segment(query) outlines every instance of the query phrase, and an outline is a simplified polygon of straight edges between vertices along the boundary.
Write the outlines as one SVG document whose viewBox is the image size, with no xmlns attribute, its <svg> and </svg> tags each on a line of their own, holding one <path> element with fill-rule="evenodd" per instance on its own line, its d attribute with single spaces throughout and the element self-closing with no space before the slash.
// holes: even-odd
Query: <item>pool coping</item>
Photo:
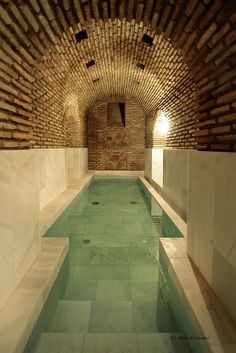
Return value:
<svg viewBox="0 0 236 353">
<path fill-rule="evenodd" d="M 69 249 L 69 241 L 68 237 L 42 237 L 45 233 L 56 220 L 79 193 L 90 184 L 94 177 L 93 173 L 87 173 L 79 179 L 71 182 L 66 190 L 53 200 L 41 210 L 39 215 L 40 229 L 39 233 L 41 245 L 41 249 L 39 254 L 14 292 L 9 298 L 7 302 L 0 311 L 0 352 L 9 353 L 22 353 L 37 321 L 44 305 L 61 268 Z"/>
<path fill-rule="evenodd" d="M 186 245 L 187 225 L 149 183 L 142 175 L 122 173 L 100 173 L 87 173 L 78 180 L 71 183 L 65 191 L 40 211 L 40 234 L 43 235 L 50 227 L 75 197 L 96 178 L 130 177 L 139 179 L 146 188 L 163 209 L 184 236 L 184 238 L 160 238 L 160 251 L 164 254 L 169 272 L 177 290 L 185 304 L 189 307 L 190 312 L 194 319 L 197 326 L 201 328 L 203 334 L 207 336 L 207 330 L 209 326 L 214 334 L 214 323 L 222 327 L 231 339 L 224 339 L 224 342 L 217 340 L 216 334 L 212 342 L 206 342 L 207 346 L 207 353 L 233 353 L 236 349 L 236 339 L 232 331 L 230 321 L 225 310 L 220 304 L 208 285 L 199 272 L 194 266 L 188 256 L 186 250 Z M 68 238 L 47 238 L 42 237 L 42 250 L 39 256 L 22 281 L 1 312 L 0 325 L 0 351 L 4 351 L 4 353 L 22 353 L 26 343 L 32 331 L 50 291 L 61 268 L 69 247 L 69 242 Z M 46 262 L 43 261 L 48 254 L 48 259 L 54 258 L 54 264 L 48 273 L 45 273 Z M 28 289 L 27 282 L 30 278 L 40 282 L 40 287 Z M 213 303 L 215 318 L 213 323 L 211 319 Z M 55 259 L 55 246 L 61 249 Z M 43 279 L 35 276 L 38 272 L 44 274 Z M 205 301 L 205 296 L 207 292 L 208 306 Z M 17 311 L 20 307 L 22 313 Z M 211 306 L 209 310 L 209 302 Z M 186 280 L 186 273 L 188 277 Z"/>
<path fill-rule="evenodd" d="M 89 170 L 88 172 L 93 174 L 95 176 L 108 177 L 106 178 L 112 177 L 110 178 L 117 177 L 133 177 L 144 176 L 144 171 L 133 171 L 117 170 L 119 171 L 113 170 Z"/>
<path fill-rule="evenodd" d="M 187 224 L 182 219 L 174 210 L 163 198 L 151 185 L 145 178 L 146 177 L 139 176 L 139 179 L 146 188 L 154 198 L 175 225 L 185 238 L 187 235 Z"/>
<path fill-rule="evenodd" d="M 46 302 L 49 293 L 56 279 L 69 249 L 69 242 L 68 238 L 45 237 L 41 239 L 41 251 L 33 264 L 30 268 L 25 276 L 0 312 L 0 352 L 9 353 L 22 353 L 24 350 L 28 340 L 36 324 L 43 307 Z"/>
<path fill-rule="evenodd" d="M 198 332 L 201 332 L 204 337 L 210 336 L 210 339 L 202 343 L 202 347 L 208 353 L 232 353 L 236 352 L 236 326 L 235 324 L 206 281 L 194 263 L 192 262 L 187 253 L 187 224 L 181 218 L 144 177 L 139 176 L 139 179 L 145 186 L 161 207 L 184 236 L 183 238 L 160 238 L 160 252 L 164 255 L 165 263 L 167 264 L 168 272 L 183 303 L 188 307 L 188 311 L 191 319 Z"/>
<path fill-rule="evenodd" d="M 177 291 L 178 295 L 186 307 L 192 322 L 197 332 L 201 332 L 202 336 L 210 338 L 201 344 L 207 353 L 231 353 L 236 352 L 236 326 L 235 324 L 206 281 L 203 277 L 198 269 L 187 255 L 186 248 L 187 240 L 184 238 L 160 238 L 160 253 L 163 257 L 168 269 L 168 273 Z"/>
<path fill-rule="evenodd" d="M 43 236 L 47 231 L 59 217 L 67 207 L 79 193 L 91 183 L 94 177 L 94 173 L 86 173 L 79 179 L 72 182 L 68 185 L 67 189 L 54 199 L 50 203 L 40 210 L 40 235 Z"/>
</svg>

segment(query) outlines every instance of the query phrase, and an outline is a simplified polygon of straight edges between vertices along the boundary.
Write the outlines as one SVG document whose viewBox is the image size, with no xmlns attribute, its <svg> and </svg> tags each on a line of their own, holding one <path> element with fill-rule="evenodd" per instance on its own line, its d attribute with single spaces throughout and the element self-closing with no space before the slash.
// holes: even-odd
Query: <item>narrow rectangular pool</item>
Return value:
<svg viewBox="0 0 236 353">
<path fill-rule="evenodd" d="M 168 298 L 170 292 L 164 272 L 159 260 L 159 237 L 178 237 L 183 236 L 145 188 L 139 180 L 105 180 L 95 179 L 86 190 L 80 193 L 48 231 L 45 236 L 68 236 L 70 243 L 69 252 L 26 348 L 24 353 L 189 353 L 190 349 L 187 341 L 176 340 L 176 335 L 184 334 L 179 327 Z"/>
</svg>

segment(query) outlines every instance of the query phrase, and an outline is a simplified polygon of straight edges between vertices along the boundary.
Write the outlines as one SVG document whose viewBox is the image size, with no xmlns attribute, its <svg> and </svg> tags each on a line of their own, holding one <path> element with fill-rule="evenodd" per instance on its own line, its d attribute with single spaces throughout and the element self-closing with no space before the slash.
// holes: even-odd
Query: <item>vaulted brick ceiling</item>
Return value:
<svg viewBox="0 0 236 353">
<path fill-rule="evenodd" d="M 131 0 L 127 1 L 31 0 L 2 0 L 0 7 L 0 31 L 1 37 L 0 68 L 0 148 L 12 148 L 72 146 L 86 146 L 86 114 L 98 99 L 114 96 L 136 99 L 147 116 L 146 133 L 146 143 L 149 148 L 156 142 L 152 133 L 156 109 L 164 109 L 170 120 L 171 129 L 167 139 L 166 146 L 223 150 L 236 149 L 236 91 L 235 87 L 236 17 L 236 2 L 219 0 L 151 0 L 143 1 Z M 82 30 L 86 30 L 88 38 L 78 42 L 75 35 Z M 144 33 L 154 39 L 150 46 L 142 41 Z M 86 67 L 92 59 L 96 64 Z"/>
</svg>

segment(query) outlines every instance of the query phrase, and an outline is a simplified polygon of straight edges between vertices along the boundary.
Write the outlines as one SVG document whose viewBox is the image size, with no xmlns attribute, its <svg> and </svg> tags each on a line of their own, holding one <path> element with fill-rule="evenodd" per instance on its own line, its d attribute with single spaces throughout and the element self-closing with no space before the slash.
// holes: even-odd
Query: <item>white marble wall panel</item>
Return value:
<svg viewBox="0 0 236 353">
<path fill-rule="evenodd" d="M 167 201 L 175 210 L 180 216 L 183 220 L 187 221 L 187 184 L 188 162 L 188 150 L 164 150 L 163 157 L 163 196 Z"/>
<path fill-rule="evenodd" d="M 39 159 L 39 170 L 40 192 L 40 210 L 44 207 L 67 188 L 67 172 L 66 149 L 42 149 L 37 151 Z"/>
<path fill-rule="evenodd" d="M 66 149 L 46 149 L 43 150 L 0 151 L 0 308 L 2 307 L 10 295 L 22 279 L 28 269 L 34 261 L 40 250 L 39 221 L 39 209 L 43 208 L 65 190 L 68 185 L 67 179 L 69 174 L 71 179 L 75 180 L 81 177 L 87 170 L 87 149 L 73 149 L 72 156 L 68 154 L 71 159 L 67 164 Z"/>
<path fill-rule="evenodd" d="M 151 182 L 152 184 L 161 195 L 179 215 L 185 222 L 187 219 L 187 184 L 188 162 L 188 150 L 168 150 L 157 148 L 152 149 L 145 149 L 145 178 Z"/>
<path fill-rule="evenodd" d="M 215 202 L 217 206 L 216 210 L 215 219 L 216 224 L 215 227 L 215 234 L 213 243 L 214 247 L 218 249 L 219 253 L 224 257 L 226 257 L 236 270 L 236 253 L 233 257 L 233 250 L 236 250 L 236 153 L 215 153 L 215 174 L 216 178 L 215 191 Z M 227 234 L 227 241 L 225 241 L 223 234 Z"/>
<path fill-rule="evenodd" d="M 163 149 L 157 148 L 153 148 L 152 151 L 152 179 L 161 187 L 163 187 Z"/>
<path fill-rule="evenodd" d="M 236 304 L 235 300 L 236 286 L 236 218 L 235 214 L 236 198 L 236 154 L 230 153 L 190 151 L 189 156 L 189 180 L 188 203 L 188 252 L 191 257 L 215 292 L 218 297 L 236 321 Z"/>
<path fill-rule="evenodd" d="M 152 149 L 148 148 L 145 148 L 144 153 L 145 162 L 145 166 L 144 175 L 147 180 L 151 181 L 152 179 Z"/>
<path fill-rule="evenodd" d="M 35 259 L 39 251 L 40 244 L 39 235 L 39 204 L 38 181 L 38 161 L 35 151 L 30 151 L 1 151 L 0 154 L 0 307 L 2 307 L 9 296 L 15 288 Z"/>
<path fill-rule="evenodd" d="M 88 149 L 86 148 L 69 148 L 67 149 L 66 150 L 67 159 L 68 175 L 68 183 L 73 182 L 77 180 L 85 174 L 88 170 Z"/>
</svg>

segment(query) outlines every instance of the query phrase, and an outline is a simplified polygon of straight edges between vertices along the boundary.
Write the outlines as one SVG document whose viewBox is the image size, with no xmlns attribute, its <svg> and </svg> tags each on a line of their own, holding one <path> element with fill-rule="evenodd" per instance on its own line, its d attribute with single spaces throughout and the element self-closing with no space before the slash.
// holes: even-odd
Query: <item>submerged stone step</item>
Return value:
<svg viewBox="0 0 236 353">
<path fill-rule="evenodd" d="M 92 306 L 92 312 L 88 332 L 91 333 L 135 333 L 135 326 L 133 318 L 133 306 L 131 301 L 95 301 Z"/>
<path fill-rule="evenodd" d="M 87 334 L 50 333 L 49 333 L 43 333 L 41 336 L 35 351 L 35 353 L 190 353 L 188 342 L 176 339 L 182 335 L 179 333 L 173 333 L 171 334 L 167 333 L 137 334 L 133 333 L 121 334 L 103 334 L 99 333 Z"/>
<path fill-rule="evenodd" d="M 38 344 L 34 353 L 82 353 L 84 340 L 84 335 L 82 334 L 54 333 L 42 333 L 39 340 Z"/>
<path fill-rule="evenodd" d="M 191 353 L 191 351 L 187 340 L 182 339 L 184 335 L 181 333 L 147 333 L 143 334 L 137 334 L 138 344 L 139 349 L 137 353 Z"/>
<path fill-rule="evenodd" d="M 50 327 L 49 332 L 54 332 L 61 333 L 59 332 L 70 333 L 83 333 L 88 331 L 89 322 L 91 313 L 91 301 L 59 301 L 57 309 Z"/>
<path fill-rule="evenodd" d="M 152 333 L 163 332 L 163 328 L 168 330 L 170 332 L 175 332 L 176 330 L 174 323 L 168 326 L 159 325 L 163 319 L 157 314 L 158 310 L 157 300 L 139 300 L 135 301 L 129 300 L 111 300 L 107 297 L 102 298 L 102 295 L 99 300 L 91 301 L 79 301 L 63 300 L 59 301 L 57 308 L 50 327 L 47 332 L 62 333 L 117 333 L 121 334 L 130 333 Z M 104 284 L 105 280 L 101 283 Z"/>
<path fill-rule="evenodd" d="M 82 353 L 139 353 L 138 346 L 138 340 L 136 334 L 87 334 L 84 339 L 84 347 Z"/>
</svg>

